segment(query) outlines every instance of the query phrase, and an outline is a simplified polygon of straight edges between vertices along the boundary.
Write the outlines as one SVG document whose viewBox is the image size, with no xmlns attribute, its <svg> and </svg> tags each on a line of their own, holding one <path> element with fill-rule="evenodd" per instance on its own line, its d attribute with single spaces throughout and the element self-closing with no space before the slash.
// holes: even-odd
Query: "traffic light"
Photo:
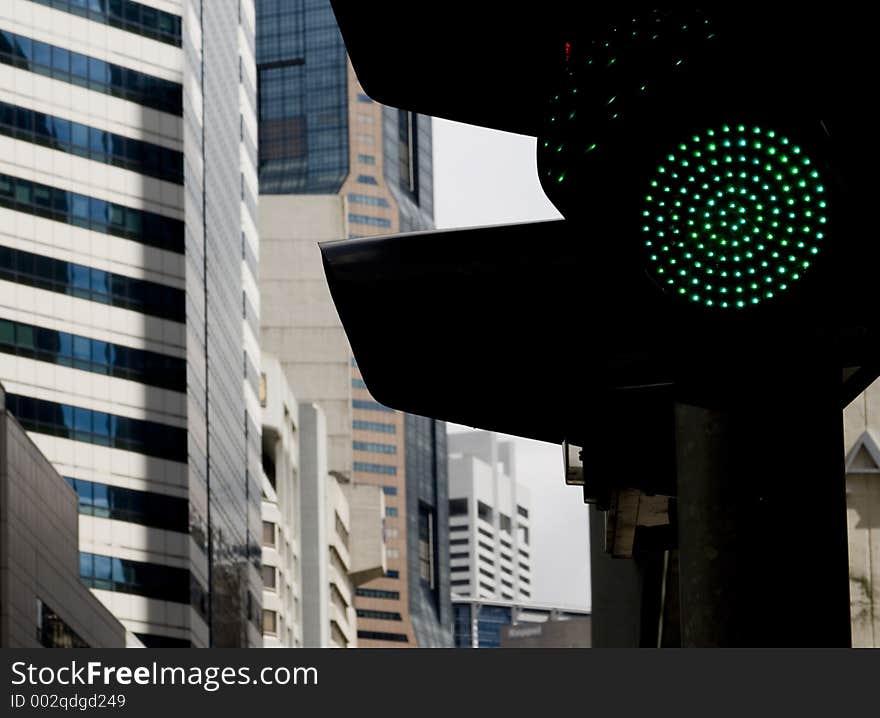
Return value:
<svg viewBox="0 0 880 718">
<path fill-rule="evenodd" d="M 396 409 L 561 444 L 584 465 L 569 477 L 608 517 L 591 522 L 595 645 L 658 645 L 664 619 L 677 613 L 682 645 L 849 645 L 849 604 L 841 409 L 880 374 L 880 320 L 874 290 L 880 257 L 875 227 L 878 151 L 872 96 L 864 84 L 874 61 L 876 12 L 834 5 L 781 7 L 751 0 L 721 7 L 633 2 L 583 5 L 547 0 L 532 9 L 449 1 L 406 34 L 384 23 L 389 11 L 408 17 L 408 4 L 332 3 L 358 77 L 368 95 L 389 106 L 538 137 L 537 173 L 546 194 L 565 217 L 563 221 L 341 241 L 322 245 L 327 281 L 367 386 L 376 399 Z M 625 577 L 596 550 L 602 541 L 613 556 L 632 556 L 640 569 Z M 809 575 L 815 612 L 791 598 L 791 588 Z M 681 605 L 668 609 L 668 586 Z"/>
<path fill-rule="evenodd" d="M 804 356 L 823 352 L 841 371 L 840 402 L 851 400 L 877 375 L 878 318 L 871 290 L 880 253 L 872 237 L 878 149 L 872 138 L 870 99 L 856 70 L 870 62 L 870 23 L 842 9 L 772 9 L 752 1 L 732 8 L 659 7 L 636 2 L 595 9 L 572 9 L 568 3 L 547 2 L 538 13 L 502 13 L 453 2 L 410 36 L 390 31 L 372 4 L 333 3 L 355 69 L 365 90 L 383 104 L 538 136 L 537 171 L 544 190 L 565 217 L 565 221 L 325 244 L 323 250 L 328 281 L 363 375 L 374 397 L 395 408 L 540 439 L 583 445 L 595 432 L 582 407 L 618 404 L 620 394 L 658 386 L 698 402 L 737 394 L 759 374 L 782 375 Z"/>
</svg>

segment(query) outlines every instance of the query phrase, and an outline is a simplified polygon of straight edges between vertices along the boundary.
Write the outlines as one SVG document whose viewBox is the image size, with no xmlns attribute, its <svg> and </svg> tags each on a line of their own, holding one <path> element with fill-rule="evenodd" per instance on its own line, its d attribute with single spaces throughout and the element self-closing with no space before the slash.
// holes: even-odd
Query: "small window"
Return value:
<svg viewBox="0 0 880 718">
<path fill-rule="evenodd" d="M 452 516 L 468 515 L 468 501 L 465 497 L 460 499 L 451 499 L 449 502 L 449 515 Z"/>
<path fill-rule="evenodd" d="M 512 522 L 510 517 L 502 513 L 499 513 L 499 525 L 501 530 L 511 534 L 512 531 Z"/>
<path fill-rule="evenodd" d="M 478 502 L 478 517 L 492 524 L 493 518 L 493 512 L 491 508 L 487 505 L 482 502 Z"/>
<path fill-rule="evenodd" d="M 269 635 L 275 635 L 277 631 L 277 614 L 274 610 L 263 609 L 263 633 Z"/>
<path fill-rule="evenodd" d="M 274 590 L 276 587 L 276 570 L 274 566 L 269 566 L 264 564 L 262 567 L 262 575 L 264 588 Z"/>
<path fill-rule="evenodd" d="M 274 547 L 276 543 L 275 531 L 276 527 L 273 522 L 263 521 L 263 546 Z"/>
</svg>

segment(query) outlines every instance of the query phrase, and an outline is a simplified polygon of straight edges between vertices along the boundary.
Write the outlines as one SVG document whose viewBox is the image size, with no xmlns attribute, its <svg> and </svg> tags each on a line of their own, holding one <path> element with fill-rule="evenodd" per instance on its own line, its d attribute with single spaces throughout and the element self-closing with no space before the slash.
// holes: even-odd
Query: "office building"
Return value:
<svg viewBox="0 0 880 718">
<path fill-rule="evenodd" d="M 528 489 L 517 481 L 514 443 L 489 432 L 452 433 L 448 438 L 449 464 L 449 507 L 451 592 L 456 596 L 529 602 L 533 596 L 531 533 L 531 509 Z"/>
<path fill-rule="evenodd" d="M 257 48 L 260 138 L 259 155 L 261 258 L 262 339 L 264 347 L 278 356 L 299 399 L 320 404 L 326 412 L 329 437 L 328 465 L 331 473 L 349 478 L 354 486 L 366 484 L 382 487 L 386 504 L 387 574 L 356 589 L 358 646 L 450 646 L 452 641 L 448 572 L 445 424 L 433 420 L 400 414 L 376 402 L 369 394 L 351 352 L 328 291 L 317 246 L 318 241 L 427 229 L 432 226 L 433 200 L 431 119 L 377 104 L 365 95 L 350 65 L 328 0 L 257 0 Z"/>
<path fill-rule="evenodd" d="M 589 621 L 590 613 L 584 610 L 552 606 L 527 602 L 457 597 L 452 598 L 455 616 L 455 647 L 463 648 L 532 647 L 527 645 L 515 645 L 521 640 L 530 639 L 543 644 L 535 647 L 585 647 L 584 643 L 589 641 L 589 625 L 583 622 Z M 570 635 L 566 636 L 566 631 L 548 624 L 576 620 L 578 624 L 571 627 Z M 559 643 L 550 643 L 555 638 Z"/>
<path fill-rule="evenodd" d="M 263 354 L 259 401 L 262 407 L 262 576 L 263 580 L 262 611 L 263 647 L 299 647 L 303 646 L 300 559 L 301 546 L 299 440 L 299 408 L 276 358 Z"/>
<path fill-rule="evenodd" d="M 89 3 L 70 0 L 5 0 L 0 5 L 0 377 L 7 387 L 6 404 L 42 451 L 79 494 L 81 577 L 113 614 L 148 646 L 252 646 L 261 644 L 260 533 L 261 529 L 260 436 L 256 206 L 257 195 L 254 36 L 254 7 L 249 0 L 119 0 Z"/>
<path fill-rule="evenodd" d="M 79 573 L 77 496 L 42 454 L 17 421 L 6 409 L 0 406 L 0 646 L 5 648 L 72 647 L 118 648 L 140 644 L 108 610 L 80 581 Z M 0 385 L 0 399 L 6 393 Z"/>
</svg>

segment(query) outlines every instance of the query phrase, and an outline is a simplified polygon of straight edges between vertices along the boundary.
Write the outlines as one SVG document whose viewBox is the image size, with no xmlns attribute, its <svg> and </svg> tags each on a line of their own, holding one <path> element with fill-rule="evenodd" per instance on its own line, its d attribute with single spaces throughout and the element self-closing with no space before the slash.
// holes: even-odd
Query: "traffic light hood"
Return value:
<svg viewBox="0 0 880 718">
<path fill-rule="evenodd" d="M 322 245 L 327 281 L 364 378 L 375 399 L 397 409 L 542 440 L 579 442 L 586 428 L 584 409 L 661 387 L 690 400 L 736 394 L 740 367 L 764 363 L 768 377 L 818 351 L 827 352 L 842 370 L 841 401 L 850 399 L 880 372 L 880 317 L 874 307 L 877 268 L 880 264 L 874 214 L 880 151 L 873 139 L 873 100 L 858 69 L 873 66 L 873 21 L 838 6 L 779 8 L 753 2 L 703 11 L 693 6 L 663 10 L 642 3 L 582 8 L 550 1 L 536 13 L 448 2 L 417 32 L 407 34 L 385 25 L 379 3 L 333 3 L 355 70 L 365 90 L 377 101 L 421 113 L 538 136 L 540 177 L 546 192 L 566 217 L 565 221 L 334 242 Z M 648 30 L 663 26 L 655 41 Z"/>
</svg>

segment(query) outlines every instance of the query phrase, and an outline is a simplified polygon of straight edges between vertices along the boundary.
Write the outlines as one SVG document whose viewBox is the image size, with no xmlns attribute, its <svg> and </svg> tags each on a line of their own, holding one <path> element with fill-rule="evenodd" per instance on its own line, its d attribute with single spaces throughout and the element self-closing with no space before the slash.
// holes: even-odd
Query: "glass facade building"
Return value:
<svg viewBox="0 0 880 718">
<path fill-rule="evenodd" d="M 347 65 L 346 51 L 330 5 L 326 0 L 257 0 L 257 44 L 259 119 L 259 168 L 260 192 L 264 194 L 332 194 L 339 191 L 349 172 Z"/>
<path fill-rule="evenodd" d="M 455 597 L 452 602 L 454 618 L 454 647 L 459 648 L 501 648 L 503 628 L 514 626 L 540 626 L 541 624 L 561 622 L 570 619 L 584 619 L 590 616 L 590 612 L 582 609 L 557 607 L 525 602 L 499 601 Z M 560 643 L 558 648 L 568 644 Z"/>
<path fill-rule="evenodd" d="M 352 70 L 329 0 L 257 0 L 257 36 L 260 194 L 268 195 L 334 195 L 341 199 L 349 238 L 428 229 L 433 226 L 433 179 L 431 118 L 376 104 L 364 92 Z M 385 527 L 388 572 L 356 590 L 358 646 L 451 646 L 453 641 L 448 579 L 448 510 L 444 423 L 418 417 L 405 416 L 373 400 L 355 362 L 351 360 L 350 459 L 339 462 L 350 468 L 354 482 L 383 486 L 386 506 Z"/>
<path fill-rule="evenodd" d="M 260 437 L 256 380 L 259 366 L 256 210 L 257 198 L 255 16 L 252 0 L 176 0 L 157 8 L 130 0 L 11 0 L 0 7 L 0 341 L 0 378 L 7 389 L 6 404 L 80 499 L 80 578 L 125 626 L 149 646 L 261 646 Z"/>
</svg>

